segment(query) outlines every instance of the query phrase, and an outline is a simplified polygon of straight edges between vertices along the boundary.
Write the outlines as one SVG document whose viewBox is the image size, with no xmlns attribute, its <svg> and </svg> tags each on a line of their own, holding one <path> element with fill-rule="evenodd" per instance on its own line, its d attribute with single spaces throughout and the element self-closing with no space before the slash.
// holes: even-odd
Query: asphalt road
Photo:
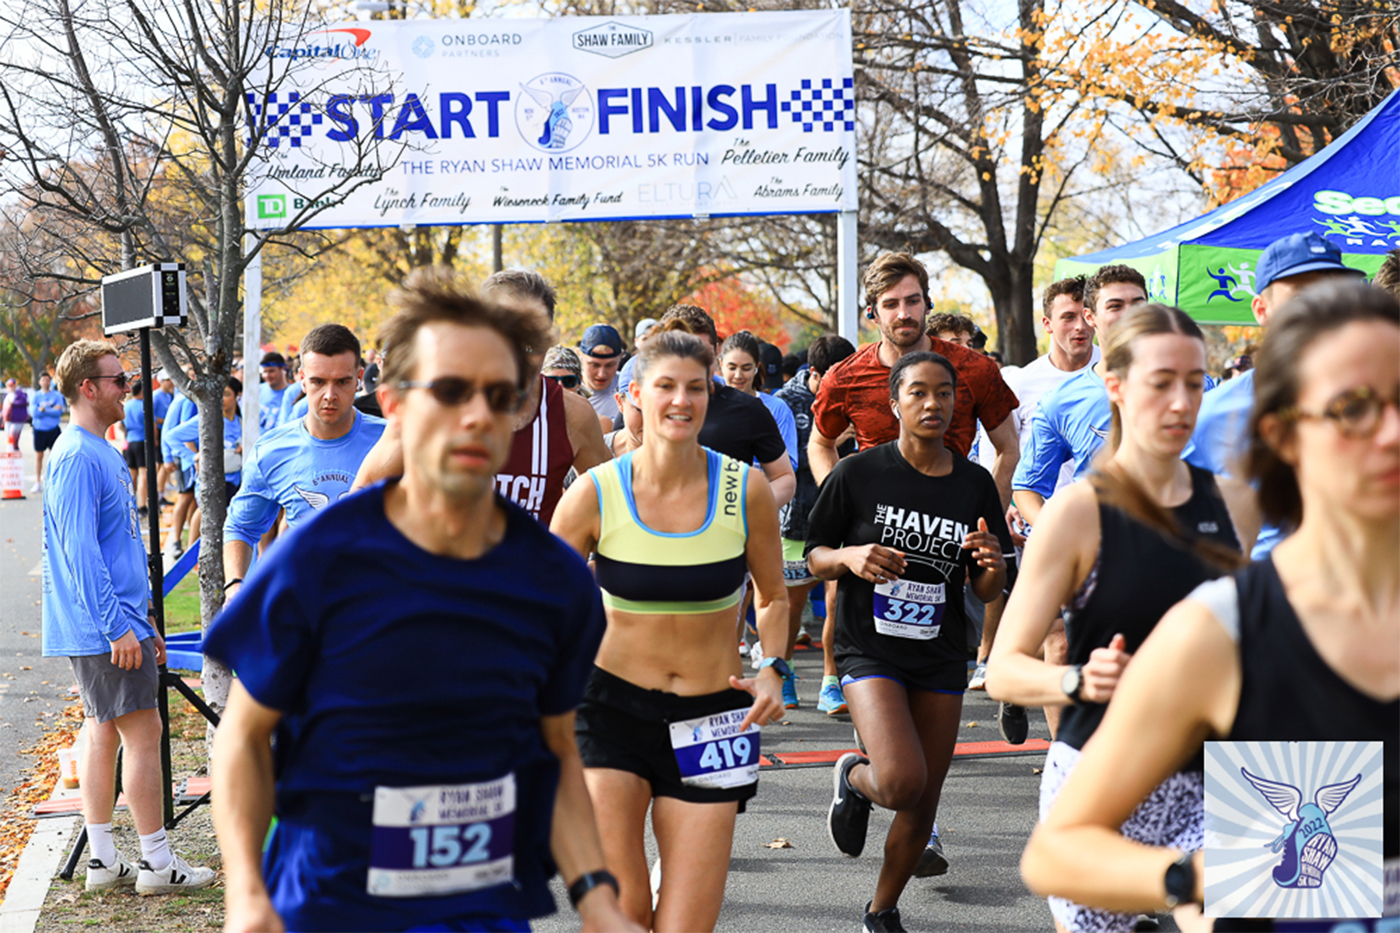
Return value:
<svg viewBox="0 0 1400 933">
<path fill-rule="evenodd" d="M 32 430 L 26 429 L 20 443 L 25 456 L 25 499 L 0 501 L 0 794 L 8 793 L 21 779 L 21 769 L 29 763 L 22 750 L 31 746 L 44 730 L 44 725 L 71 703 L 69 689 L 73 683 L 71 668 L 67 659 L 41 657 L 40 629 L 41 625 L 41 589 L 39 571 L 42 534 L 42 505 L 38 494 L 28 494 L 33 478 Z"/>
</svg>

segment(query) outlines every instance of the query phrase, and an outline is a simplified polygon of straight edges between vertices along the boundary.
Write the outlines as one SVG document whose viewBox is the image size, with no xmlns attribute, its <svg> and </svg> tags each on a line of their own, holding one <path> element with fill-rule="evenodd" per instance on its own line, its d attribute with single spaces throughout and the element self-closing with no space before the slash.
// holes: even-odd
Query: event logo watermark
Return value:
<svg viewBox="0 0 1400 933">
<path fill-rule="evenodd" d="M 653 46 L 653 33 L 649 30 L 616 22 L 608 22 L 573 34 L 573 48 L 613 58 L 621 57 Z"/>
<path fill-rule="evenodd" d="M 553 153 L 567 152 L 581 144 L 592 130 L 595 114 L 593 103 L 585 85 L 575 77 L 561 73 L 545 73 L 519 86 L 523 94 L 517 97 L 515 110 L 516 124 L 523 139 L 537 150 Z"/>
<path fill-rule="evenodd" d="M 1382 904 L 1382 742 L 1213 742 L 1206 745 L 1205 784 L 1205 912 L 1209 917 L 1356 918 L 1380 916 Z"/>
</svg>

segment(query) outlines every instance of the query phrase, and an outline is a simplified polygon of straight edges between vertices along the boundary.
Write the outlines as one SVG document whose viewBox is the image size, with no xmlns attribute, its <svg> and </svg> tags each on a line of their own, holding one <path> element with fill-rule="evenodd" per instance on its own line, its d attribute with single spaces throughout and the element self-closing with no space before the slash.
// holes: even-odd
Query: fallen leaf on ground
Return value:
<svg viewBox="0 0 1400 933">
<path fill-rule="evenodd" d="M 968 728 L 969 727 L 976 727 L 980 724 L 979 723 L 975 721 L 971 721 L 967 723 Z"/>
<path fill-rule="evenodd" d="M 784 837 L 778 837 L 773 842 L 760 844 L 764 847 L 772 849 L 780 849 L 793 848 L 790 842 Z"/>
</svg>

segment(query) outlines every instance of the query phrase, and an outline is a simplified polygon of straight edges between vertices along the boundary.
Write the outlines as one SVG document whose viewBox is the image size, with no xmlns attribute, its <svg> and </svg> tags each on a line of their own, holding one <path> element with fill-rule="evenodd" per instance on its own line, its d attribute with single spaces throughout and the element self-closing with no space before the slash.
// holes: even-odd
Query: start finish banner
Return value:
<svg viewBox="0 0 1400 933">
<path fill-rule="evenodd" d="M 311 205 L 323 207 L 308 228 L 596 220 L 847 211 L 856 209 L 855 108 L 850 14 L 844 10 L 653 16 L 360 22 L 325 28 L 269 50 L 270 89 L 249 95 L 247 111 L 261 154 L 246 201 L 247 224 L 255 228 L 280 228 Z"/>
</svg>

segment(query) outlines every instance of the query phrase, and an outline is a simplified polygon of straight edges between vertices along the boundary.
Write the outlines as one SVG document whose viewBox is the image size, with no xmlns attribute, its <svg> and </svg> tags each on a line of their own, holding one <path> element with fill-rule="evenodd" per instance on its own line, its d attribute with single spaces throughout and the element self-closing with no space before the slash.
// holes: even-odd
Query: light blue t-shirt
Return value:
<svg viewBox="0 0 1400 933">
<path fill-rule="evenodd" d="M 1111 424 L 1111 406 L 1104 383 L 1089 366 L 1043 395 L 1031 422 L 1029 440 L 1025 442 L 1013 479 L 1013 488 L 1033 491 L 1048 499 L 1055 491 L 1061 468 L 1066 461 L 1073 460 L 1075 480 L 1087 472 L 1094 456 L 1108 437 Z"/>
<path fill-rule="evenodd" d="M 178 456 L 181 468 L 189 478 L 197 483 L 198 477 L 193 473 L 195 453 L 185 446 L 186 442 L 194 443 L 197 449 L 200 445 L 199 432 L 200 419 L 196 417 L 189 417 L 167 433 L 172 448 Z M 231 419 L 223 419 L 224 448 L 233 448 L 242 443 L 242 425 L 240 416 L 236 415 Z M 241 478 L 241 470 L 225 473 L 226 482 L 238 484 Z"/>
<path fill-rule="evenodd" d="M 225 540 L 240 540 L 254 547 L 276 520 L 279 509 L 285 509 L 288 524 L 292 529 L 321 509 L 338 501 L 350 488 L 365 456 L 384 431 L 385 421 L 356 411 L 353 428 L 343 437 L 330 441 L 317 439 L 307 430 L 304 418 L 280 426 L 259 438 L 243 472 L 243 485 L 230 504 L 224 528 Z"/>
<path fill-rule="evenodd" d="M 47 391 L 38 390 L 31 396 L 31 415 L 33 428 L 37 431 L 50 431 L 59 427 L 62 415 L 66 408 L 66 401 L 62 393 L 54 388 Z"/>
<path fill-rule="evenodd" d="M 194 402 L 177 390 L 167 410 L 164 426 L 162 426 L 161 447 L 163 462 L 172 463 L 181 461 L 180 453 L 184 446 L 177 444 L 172 444 L 170 436 L 172 429 L 198 412 Z"/>
<path fill-rule="evenodd" d="M 58 438 L 47 461 L 43 502 L 42 591 L 42 654 L 48 658 L 108 654 L 113 642 L 132 629 L 141 641 L 156 634 L 147 617 L 149 580 L 131 473 L 119 452 L 104 440 L 75 424 Z"/>
<path fill-rule="evenodd" d="M 786 403 L 765 392 L 759 392 L 757 396 L 769 410 L 777 423 L 778 428 L 787 450 L 794 474 L 798 470 L 797 432 L 795 420 L 791 410 Z"/>
<path fill-rule="evenodd" d="M 289 413 L 292 420 L 303 420 L 309 412 L 309 397 L 304 395 L 292 405 Z"/>
<path fill-rule="evenodd" d="M 163 429 L 163 422 L 166 417 L 174 396 L 162 390 L 158 390 L 152 394 L 152 398 L 154 413 L 158 425 Z"/>
<path fill-rule="evenodd" d="M 300 383 L 293 381 L 282 394 L 280 402 L 280 412 L 277 424 L 285 424 L 298 417 L 304 416 L 305 412 L 309 409 L 309 405 L 303 407 L 301 416 L 295 414 L 295 406 L 306 399 L 302 391 Z"/>
<path fill-rule="evenodd" d="M 124 405 L 124 427 L 128 444 L 143 442 L 146 436 L 144 410 L 144 400 L 140 398 L 133 398 L 126 401 Z"/>
<path fill-rule="evenodd" d="M 1254 401 L 1254 371 L 1250 370 L 1232 379 L 1224 382 L 1203 397 L 1192 438 L 1183 452 L 1183 458 L 1191 464 L 1218 474 L 1239 478 L 1249 441 L 1249 421 Z M 1286 536 L 1282 528 L 1266 523 L 1261 529 L 1250 557 L 1255 560 L 1263 558 Z"/>
<path fill-rule="evenodd" d="M 282 423 L 282 403 L 285 395 L 291 387 L 291 383 L 281 390 L 273 390 L 268 383 L 260 383 L 259 390 L 259 423 L 261 432 L 268 432 L 275 428 Z"/>
</svg>

